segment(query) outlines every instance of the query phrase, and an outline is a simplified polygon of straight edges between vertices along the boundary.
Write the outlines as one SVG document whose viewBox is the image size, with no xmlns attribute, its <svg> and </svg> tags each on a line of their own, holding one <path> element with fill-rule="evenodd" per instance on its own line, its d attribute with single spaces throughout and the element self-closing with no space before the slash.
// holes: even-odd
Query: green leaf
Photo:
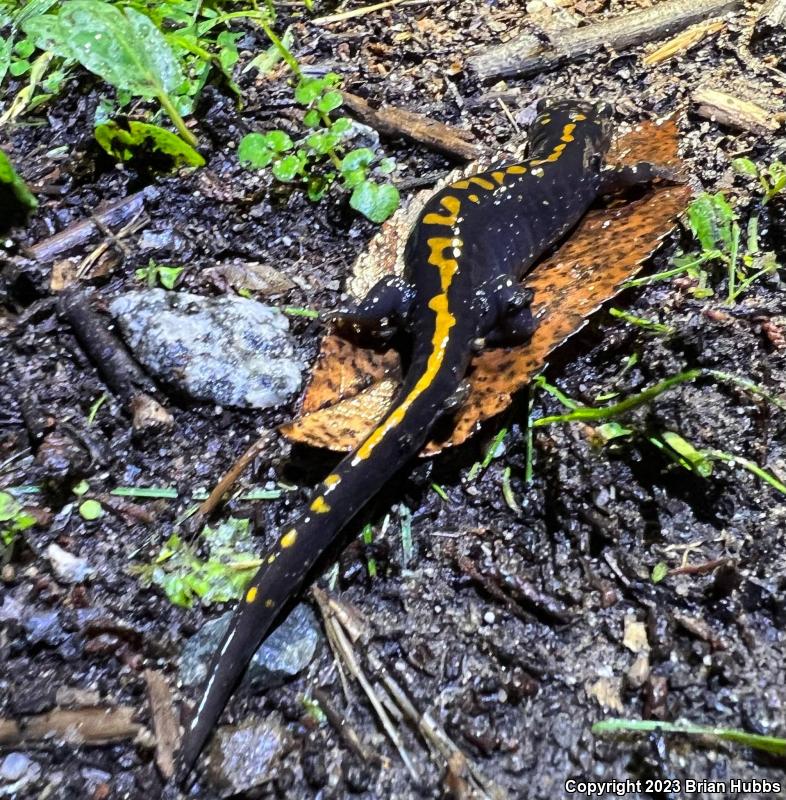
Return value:
<svg viewBox="0 0 786 800">
<path fill-rule="evenodd" d="M 300 154 L 290 154 L 285 156 L 274 164 L 272 168 L 272 172 L 277 179 L 284 182 L 292 181 L 301 171 L 305 162 L 305 158 Z"/>
<path fill-rule="evenodd" d="M 172 290 L 179 276 L 183 271 L 185 267 L 159 266 L 157 270 L 160 283 L 167 289 Z"/>
<path fill-rule="evenodd" d="M 21 507 L 12 495 L 6 492 L 0 492 L 0 522 L 7 522 L 15 518 L 21 511 Z"/>
<path fill-rule="evenodd" d="M 309 109 L 305 114 L 303 120 L 305 126 L 310 128 L 314 128 L 319 127 L 321 122 L 321 118 L 318 111 L 314 109 Z"/>
<path fill-rule="evenodd" d="M 11 63 L 9 70 L 10 74 L 14 77 L 18 77 L 27 73 L 31 69 L 31 64 L 26 60 L 16 60 Z"/>
<path fill-rule="evenodd" d="M 9 68 L 11 60 L 12 39 L 0 37 L 0 83 L 1 85 Z"/>
<path fill-rule="evenodd" d="M 366 180 L 355 187 L 350 198 L 350 206 L 374 222 L 381 223 L 391 216 L 398 207 L 400 202 L 399 191 L 391 184 L 379 184 Z"/>
<path fill-rule="evenodd" d="M 328 113 L 340 107 L 343 103 L 343 98 L 340 92 L 335 90 L 333 90 L 324 94 L 318 101 L 316 106 L 319 111 L 323 113 Z"/>
<path fill-rule="evenodd" d="M 736 215 L 722 193 L 712 195 L 705 193 L 698 196 L 688 207 L 688 217 L 690 226 L 701 245 L 704 251 L 711 251 L 720 246 L 723 251 L 729 252 L 733 246 L 732 223 L 736 220 Z"/>
<path fill-rule="evenodd" d="M 342 171 L 342 177 L 344 184 L 347 188 L 354 188 L 364 181 L 366 180 L 367 174 L 365 168 L 361 168 L 353 170 Z"/>
<path fill-rule="evenodd" d="M 203 167 L 206 161 L 198 152 L 173 132 L 155 125 L 131 120 L 123 127 L 113 120 L 99 125 L 95 128 L 95 137 L 101 147 L 108 153 L 120 161 L 128 161 L 137 156 L 149 159 L 151 152 L 166 157 L 171 161 L 171 169 L 182 167 Z"/>
<path fill-rule="evenodd" d="M 383 175 L 387 175 L 391 174 L 395 171 L 396 165 L 395 159 L 391 158 L 383 158 L 377 166 L 377 171 Z"/>
<path fill-rule="evenodd" d="M 216 43 L 219 48 L 219 62 L 224 70 L 229 73 L 237 62 L 239 58 L 236 42 L 243 35 L 240 33 L 235 33 L 228 31 L 223 31 L 216 37 Z"/>
<path fill-rule="evenodd" d="M 306 139 L 306 145 L 316 153 L 322 155 L 326 154 L 338 144 L 340 137 L 331 130 L 324 130 L 326 131 L 310 134 Z"/>
<path fill-rule="evenodd" d="M 82 480 L 72 487 L 72 491 L 75 495 L 80 496 L 84 495 L 89 489 L 89 484 L 86 480 Z"/>
<path fill-rule="evenodd" d="M 25 183 L 18 175 L 5 153 L 0 148 L 0 208 L 7 203 L 27 211 L 35 210 L 38 206 L 38 202 Z"/>
<path fill-rule="evenodd" d="M 305 77 L 300 80 L 295 89 L 295 100 L 302 105 L 308 106 L 313 102 L 321 95 L 325 85 L 322 79 L 309 78 Z"/>
<path fill-rule="evenodd" d="M 731 161 L 731 164 L 734 170 L 740 174 L 741 174 L 756 178 L 758 174 L 758 169 L 755 163 L 749 159 L 745 158 L 736 158 Z"/>
<path fill-rule="evenodd" d="M 264 136 L 267 146 L 272 150 L 279 153 L 285 152 L 292 149 L 294 144 L 290 137 L 286 132 L 279 130 L 274 130 L 269 132 Z"/>
<path fill-rule="evenodd" d="M 81 503 L 79 507 L 79 514 L 87 521 L 93 521 L 98 519 L 104 514 L 102 507 L 98 501 L 90 499 Z"/>
<path fill-rule="evenodd" d="M 257 169 L 261 169 L 269 165 L 273 157 L 273 152 L 268 145 L 266 135 L 255 132 L 246 135 L 242 138 L 239 144 L 237 153 L 240 163 L 244 166 Z"/>
<path fill-rule="evenodd" d="M 354 170 L 368 166 L 374 161 L 375 155 L 371 149 L 367 148 L 358 148 L 347 153 L 342 160 L 341 165 L 342 172 Z"/>
<path fill-rule="evenodd" d="M 708 456 L 695 448 L 692 444 L 674 432 L 664 431 L 661 435 L 662 440 L 676 453 L 680 456 L 684 466 L 685 466 L 703 477 L 709 477 L 713 470 L 712 463 Z"/>
<path fill-rule="evenodd" d="M 282 55 L 279 49 L 275 45 L 271 45 L 268 49 L 264 51 L 253 59 L 243 70 L 244 73 L 252 69 L 257 69 L 263 75 L 269 74 L 272 70 L 282 59 Z M 290 50 L 294 42 L 294 37 L 291 27 L 288 27 L 280 39 L 285 49 Z"/>
<path fill-rule="evenodd" d="M 50 38 L 47 48 L 78 61 L 86 68 L 117 88 L 145 97 L 158 97 L 175 92 L 185 79 L 180 66 L 165 37 L 149 17 L 129 7 L 123 10 L 100 0 L 65 0 L 57 18 L 36 17 L 28 21 L 22 28 L 41 46 L 41 37 Z"/>
<path fill-rule="evenodd" d="M 346 117 L 341 117 L 333 122 L 331 126 L 331 131 L 343 137 L 343 135 L 352 129 L 353 125 L 352 120 Z"/>
<path fill-rule="evenodd" d="M 602 424 L 596 427 L 595 430 L 598 435 L 602 440 L 604 444 L 614 439 L 623 437 L 629 435 L 633 432 L 632 429 L 627 428 L 614 421 Z"/>
<path fill-rule="evenodd" d="M 662 581 L 668 574 L 669 569 L 667 564 L 661 561 L 654 566 L 651 572 L 651 581 L 656 584 Z"/>
</svg>

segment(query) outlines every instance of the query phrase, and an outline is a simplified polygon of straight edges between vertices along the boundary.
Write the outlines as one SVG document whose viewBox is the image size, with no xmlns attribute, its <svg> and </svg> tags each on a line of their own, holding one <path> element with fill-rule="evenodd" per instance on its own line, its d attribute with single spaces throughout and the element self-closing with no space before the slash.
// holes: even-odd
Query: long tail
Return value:
<svg viewBox="0 0 786 800">
<path fill-rule="evenodd" d="M 239 603 L 221 644 L 212 659 L 200 702 L 187 728 L 182 745 L 177 780 L 180 785 L 185 781 L 254 653 L 266 637 L 284 605 L 301 587 L 313 564 L 326 550 L 349 521 L 385 484 L 393 472 L 402 466 L 422 448 L 434 419 L 462 377 L 455 369 L 447 376 L 439 367 L 440 381 L 427 368 L 415 380 L 409 377 L 399 400 L 390 410 L 383 421 L 352 454 L 343 459 L 334 471 L 326 477 L 306 510 L 298 514 L 284 529 Z"/>
</svg>

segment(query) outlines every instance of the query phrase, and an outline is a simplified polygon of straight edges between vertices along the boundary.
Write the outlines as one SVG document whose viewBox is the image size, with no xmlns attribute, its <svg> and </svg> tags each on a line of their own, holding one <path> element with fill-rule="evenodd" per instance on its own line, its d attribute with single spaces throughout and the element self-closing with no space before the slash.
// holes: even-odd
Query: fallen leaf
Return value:
<svg viewBox="0 0 786 800">
<path fill-rule="evenodd" d="M 482 422 L 507 409 L 514 395 L 543 370 L 551 353 L 585 325 L 590 315 L 619 291 L 623 283 L 635 275 L 672 229 L 692 194 L 687 184 L 651 186 L 640 198 L 623 203 L 613 198 L 607 207 L 592 209 L 556 253 L 533 269 L 524 284 L 536 291 L 532 309 L 539 323 L 531 342 L 519 347 L 486 350 L 474 359 L 468 373 L 470 394 L 455 416 L 455 424 L 444 440 L 427 443 L 422 455 L 434 455 L 447 446 L 459 445 L 472 435 Z M 399 355 L 362 349 L 331 334 L 326 339 L 302 405 L 302 417 L 281 429 L 291 440 L 347 452 L 357 446 L 384 414 L 395 392 Z M 384 275 L 403 270 L 403 252 L 407 236 L 431 190 L 419 193 L 407 207 L 394 214 L 355 262 L 349 284 L 350 292 L 360 297 Z M 645 159 L 680 170 L 676 119 L 643 123 L 616 141 L 609 155 L 609 163 L 632 164 Z M 460 173 L 453 173 L 445 182 L 456 179 Z"/>
</svg>

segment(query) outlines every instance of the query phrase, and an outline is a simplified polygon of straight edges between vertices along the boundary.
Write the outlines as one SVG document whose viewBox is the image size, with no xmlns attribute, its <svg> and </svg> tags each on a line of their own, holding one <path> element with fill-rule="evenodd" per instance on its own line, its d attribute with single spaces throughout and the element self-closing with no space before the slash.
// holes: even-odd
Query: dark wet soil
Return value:
<svg viewBox="0 0 786 800">
<path fill-rule="evenodd" d="M 566 778 L 785 779 L 784 763 L 738 746 L 662 737 L 598 738 L 589 731 L 592 723 L 607 716 L 681 720 L 786 736 L 786 576 L 784 496 L 745 470 L 718 463 L 707 479 L 671 463 L 646 438 L 673 430 L 694 445 L 742 456 L 786 480 L 786 415 L 765 399 L 730 384 L 704 379 L 677 387 L 622 420 L 638 434 L 599 449 L 586 425 L 556 425 L 535 430 L 532 481 L 526 484 L 526 399 L 471 443 L 400 475 L 364 518 L 375 524 L 374 544 L 365 547 L 348 534 L 337 587 L 376 629 L 379 650 L 420 709 L 435 716 L 460 748 L 512 797 L 561 798 Z M 329 309 L 344 305 L 343 278 L 375 227 L 357 218 L 337 195 L 316 205 L 238 167 L 233 149 L 245 131 L 296 125 L 285 79 L 242 76 L 245 109 L 219 88 L 208 88 L 196 118 L 207 167 L 191 174 L 156 179 L 133 167 L 118 169 L 100 153 L 90 135 L 97 90 L 85 74 L 76 72 L 61 98 L 4 132 L 5 146 L 30 184 L 47 192 L 28 226 L 14 228 L 4 246 L 0 423 L 0 487 L 35 485 L 26 502 L 40 520 L 3 574 L 0 604 L 20 611 L 0 624 L 0 717 L 9 718 L 49 711 L 61 686 L 97 691 L 106 705 L 132 705 L 149 728 L 144 668 L 164 671 L 174 685 L 182 643 L 219 609 L 183 611 L 137 581 L 128 568 L 152 558 L 197 489 L 209 489 L 260 433 L 291 417 L 297 406 L 256 413 L 196 405 L 160 392 L 176 423 L 169 432 L 135 434 L 125 405 L 111 393 L 53 304 L 52 264 L 25 260 L 26 249 L 84 218 L 100 203 L 155 185 L 144 232 L 160 234 L 157 246 L 143 251 L 139 232 L 123 240 L 125 250 L 87 281 L 99 309 L 115 294 L 138 286 L 133 273 L 150 259 L 186 267 L 178 289 L 207 293 L 217 291 L 201 271 L 228 258 L 263 261 L 282 270 L 298 287 L 273 303 Z M 701 81 L 783 97 L 783 88 L 764 70 L 756 75 L 737 57 L 744 17 L 684 56 L 651 68 L 642 66 L 639 51 L 601 54 L 582 64 L 501 86 L 479 86 L 459 68 L 467 53 L 517 29 L 524 15 L 519 3 L 405 5 L 325 28 L 299 24 L 297 54 L 316 71 L 336 69 L 353 92 L 464 125 L 491 151 L 516 135 L 497 98 L 516 115 L 546 94 L 612 99 L 625 123 L 679 109 Z M 674 328 L 673 336 L 659 336 L 603 314 L 555 360 L 546 376 L 574 400 L 590 403 L 609 390 L 628 395 L 691 367 L 704 367 L 746 377 L 780 398 L 786 391 L 783 285 L 776 274 L 759 282 L 732 308 L 724 308 L 722 287 L 712 299 L 695 300 L 680 281 L 631 290 L 615 305 Z M 414 731 L 402 725 L 405 742 L 422 780 L 413 782 L 356 685 L 346 699 L 327 643 L 306 672 L 280 689 L 234 698 L 224 721 L 281 712 L 291 743 L 273 779 L 253 793 L 254 797 L 446 797 L 445 777 Z M 157 798 L 162 786 L 151 746 L 135 742 L 83 748 L 59 741 L 10 747 L 31 756 L 44 772 L 29 797 Z M 728 164 L 738 154 L 769 164 L 784 141 L 733 131 L 688 114 L 683 124 L 683 155 L 705 189 L 724 188 L 740 197 L 743 217 L 755 203 Z M 242 479 L 254 487 L 284 479 L 299 486 L 277 501 L 229 502 L 218 514 L 252 517 L 262 549 L 331 459 L 277 441 Z M 366 742 L 390 761 L 387 768 L 360 763 L 331 725 L 317 726 L 300 700 L 314 686 L 322 687 Z M 107 503 L 103 519 L 86 523 L 77 512 L 72 487 L 83 479 L 96 498 L 120 485 L 177 487 L 181 499 Z M 382 141 L 405 182 L 449 170 L 450 161 L 404 141 Z M 44 553 L 52 541 L 91 563 L 95 578 L 74 587 L 57 580 Z M 503 422 L 510 427 L 503 454 L 472 484 L 461 479 Z M 492 591 L 509 575 L 530 583 L 537 597 L 516 614 Z M 786 212 L 774 203 L 764 243 L 786 264 Z M 659 560 L 676 567 L 725 559 L 723 567 L 650 581 L 650 571 Z M 322 330 L 314 321 L 292 321 L 304 358 L 313 360 Z M 411 510 L 414 556 L 404 564 L 398 509 Z M 642 662 L 622 640 L 643 625 L 650 652 Z M 532 416 L 561 413 L 558 401 L 538 391 Z M 755 46 L 757 57 L 778 57 L 778 39 L 772 35 Z M 501 481 L 508 466 L 519 512 L 505 504 Z M 653 261 L 652 271 L 666 268 L 677 241 L 673 238 Z M 55 430 L 61 436 L 42 459 L 41 440 Z M 100 240 L 96 238 L 66 254 L 84 257 Z M 255 52 L 264 44 L 250 32 L 242 47 Z M 106 392 L 108 398 L 88 425 L 91 405 Z M 376 558 L 378 577 L 367 577 L 367 557 Z M 760 795 L 702 792 L 694 797 Z M 216 796 L 203 780 L 197 796 Z M 443 486 L 448 502 L 429 487 Z"/>
</svg>

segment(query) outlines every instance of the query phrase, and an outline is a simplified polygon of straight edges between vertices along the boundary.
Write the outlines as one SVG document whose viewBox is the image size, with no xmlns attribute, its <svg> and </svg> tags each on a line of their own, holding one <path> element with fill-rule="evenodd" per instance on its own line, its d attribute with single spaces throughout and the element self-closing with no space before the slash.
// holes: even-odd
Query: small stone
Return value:
<svg viewBox="0 0 786 800">
<path fill-rule="evenodd" d="M 295 355 L 294 341 L 289 332 L 289 320 L 279 310 L 248 299 L 234 296 L 208 297 L 182 292 L 149 289 L 126 293 L 113 300 L 109 306 L 134 354 L 153 375 L 177 387 L 192 397 L 225 406 L 263 408 L 280 406 L 300 388 L 302 365 Z"/>
<path fill-rule="evenodd" d="M 259 648 L 250 663 L 245 680 L 250 682 L 255 690 L 264 690 L 280 685 L 303 670 L 312 660 L 319 642 L 320 634 L 316 618 L 309 606 L 300 603 Z M 209 622 L 185 645 L 181 659 L 179 677 L 183 685 L 194 686 L 204 681 L 210 656 L 217 648 L 232 616 L 231 611 Z"/>
<path fill-rule="evenodd" d="M 57 579 L 66 583 L 80 583 L 87 579 L 94 571 L 85 559 L 77 557 L 60 547 L 55 543 L 51 543 L 48 547 L 46 553 Z"/>
<path fill-rule="evenodd" d="M 24 789 L 37 781 L 41 774 L 41 768 L 38 764 L 23 753 L 11 752 L 0 761 L 0 797 L 22 797 Z M 26 792 L 23 796 L 33 796 Z"/>
<path fill-rule="evenodd" d="M 276 713 L 265 719 L 253 718 L 237 726 L 219 728 L 210 751 L 209 768 L 211 780 L 218 788 L 222 798 L 236 795 L 249 790 L 275 777 L 277 764 L 286 744 L 287 734 Z"/>
</svg>

